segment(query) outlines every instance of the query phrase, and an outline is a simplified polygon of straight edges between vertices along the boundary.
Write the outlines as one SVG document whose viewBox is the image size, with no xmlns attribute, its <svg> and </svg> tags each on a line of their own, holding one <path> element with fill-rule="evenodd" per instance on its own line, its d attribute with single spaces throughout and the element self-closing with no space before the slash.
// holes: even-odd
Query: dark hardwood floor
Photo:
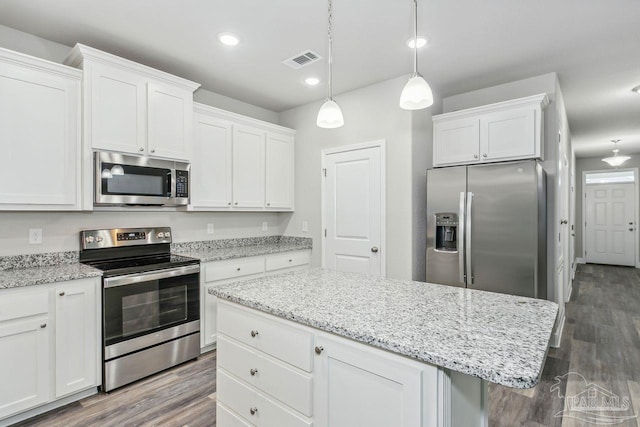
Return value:
<svg viewBox="0 0 640 427">
<path fill-rule="evenodd" d="M 633 417 L 640 412 L 640 275 L 637 269 L 597 265 L 580 265 L 575 278 L 571 300 L 566 307 L 566 321 L 560 348 L 549 351 L 541 381 L 535 389 L 517 390 L 490 384 L 489 403 L 490 427 L 536 426 L 579 426 L 600 425 L 639 426 L 634 417 L 617 424 L 619 417 Z M 23 426 L 51 427 L 92 426 L 143 426 L 208 427 L 215 426 L 215 352 L 211 352 L 192 362 L 110 393 L 93 396 L 19 424 Z M 621 407 L 628 398 L 629 408 L 621 411 L 571 411 L 557 416 L 565 407 L 565 401 L 560 396 L 574 396 L 590 387 L 592 382 L 599 393 L 613 393 L 619 397 L 618 402 L 607 394 L 610 403 Z M 556 378 L 573 372 L 555 388 Z"/>
<path fill-rule="evenodd" d="M 566 305 L 566 322 L 559 349 L 550 349 L 539 386 L 529 390 L 516 390 L 496 385 L 490 385 L 489 402 L 490 427 L 531 426 L 591 426 L 598 425 L 639 426 L 634 416 L 640 412 L 640 269 L 589 264 L 578 266 L 570 302 Z M 585 396 L 589 387 L 593 390 L 595 401 L 583 400 L 585 407 L 571 410 L 560 396 Z M 597 409 L 608 404 L 621 409 L 617 411 Z M 555 377 L 567 375 L 556 389 Z M 629 400 L 625 411 L 625 398 Z M 607 396 L 603 404 L 602 395 Z"/>
</svg>

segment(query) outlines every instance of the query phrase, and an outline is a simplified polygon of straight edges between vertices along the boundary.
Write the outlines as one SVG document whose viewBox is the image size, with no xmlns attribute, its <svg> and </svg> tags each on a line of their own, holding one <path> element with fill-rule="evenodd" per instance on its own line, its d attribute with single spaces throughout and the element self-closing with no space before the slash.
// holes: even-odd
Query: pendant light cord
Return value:
<svg viewBox="0 0 640 427">
<path fill-rule="evenodd" d="M 417 76 L 418 74 L 418 41 L 417 24 L 418 18 L 417 7 L 417 0 L 413 0 L 414 6 L 414 70 L 413 77 Z"/>
<path fill-rule="evenodd" d="M 332 99 L 332 62 L 333 64 L 332 55 L 332 23 L 333 19 L 332 10 L 332 0 L 328 0 L 328 43 L 329 41 L 328 52 L 329 56 L 328 60 L 329 66 L 328 89 L 328 99 Z"/>
</svg>

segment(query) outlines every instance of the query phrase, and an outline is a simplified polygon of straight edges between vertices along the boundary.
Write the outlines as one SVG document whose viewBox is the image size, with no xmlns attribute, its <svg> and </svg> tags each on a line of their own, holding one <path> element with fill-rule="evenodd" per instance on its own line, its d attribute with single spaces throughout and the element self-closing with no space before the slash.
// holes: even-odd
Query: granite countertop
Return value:
<svg viewBox="0 0 640 427">
<path fill-rule="evenodd" d="M 537 384 L 543 367 L 558 308 L 554 302 L 454 287 L 417 282 L 368 277 L 363 275 L 312 268 L 208 289 L 209 294 L 292 321 L 336 334 L 419 360 L 513 388 L 531 388 Z"/>
<path fill-rule="evenodd" d="M 271 236 L 264 238 L 228 239 L 198 242 L 193 242 L 179 243 L 172 245 L 172 252 L 177 254 L 199 259 L 201 262 L 216 261 L 235 258 L 240 258 L 270 254 L 308 249 L 312 249 L 312 238 L 281 236 Z"/>
<path fill-rule="evenodd" d="M 101 276 L 101 271 L 78 262 L 78 252 L 62 252 L 0 257 L 0 289 L 22 287 L 78 279 Z"/>
</svg>

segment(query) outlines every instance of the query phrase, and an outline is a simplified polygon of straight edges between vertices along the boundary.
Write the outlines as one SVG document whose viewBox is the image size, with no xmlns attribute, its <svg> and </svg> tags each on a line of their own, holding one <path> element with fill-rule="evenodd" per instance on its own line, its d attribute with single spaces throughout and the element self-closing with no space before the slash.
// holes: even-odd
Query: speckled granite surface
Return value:
<svg viewBox="0 0 640 427">
<path fill-rule="evenodd" d="M 102 272 L 78 262 L 78 252 L 66 252 L 20 255 L 0 257 L 0 288 L 10 288 L 27 286 L 100 276 Z"/>
<path fill-rule="evenodd" d="M 208 289 L 208 293 L 268 313 L 433 364 L 478 377 L 488 381 L 515 388 L 529 388 L 538 384 L 557 312 L 557 304 L 547 301 L 417 282 L 372 278 L 361 275 L 312 268 Z"/>
<path fill-rule="evenodd" d="M 236 239 L 226 239 L 206 241 L 189 242 L 172 244 L 172 252 L 182 255 L 199 259 L 204 262 L 271 254 L 312 248 L 312 238 L 281 236 L 270 236 L 268 237 L 263 237 Z"/>
</svg>

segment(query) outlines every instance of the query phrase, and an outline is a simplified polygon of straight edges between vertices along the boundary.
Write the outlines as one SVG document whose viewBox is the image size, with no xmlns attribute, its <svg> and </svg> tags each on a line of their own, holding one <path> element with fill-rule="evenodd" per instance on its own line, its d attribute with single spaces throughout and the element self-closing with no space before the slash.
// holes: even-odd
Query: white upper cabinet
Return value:
<svg viewBox="0 0 640 427">
<path fill-rule="evenodd" d="M 268 132 L 266 136 L 265 162 L 266 174 L 265 191 L 266 207 L 272 209 L 293 209 L 293 146 L 294 140 L 291 136 L 272 133 Z"/>
<path fill-rule="evenodd" d="M 546 94 L 542 94 L 509 101 L 433 116 L 434 128 L 434 167 L 443 166 L 501 161 L 532 158 L 543 158 L 543 111 L 549 102 Z"/>
<path fill-rule="evenodd" d="M 266 132 L 262 130 L 246 126 L 239 125 L 234 127 L 233 132 L 233 207 L 258 208 L 265 206 L 265 140 Z"/>
<path fill-rule="evenodd" d="M 205 113 L 197 111 L 194 114 L 194 135 L 193 158 L 191 165 L 191 206 L 195 208 L 230 208 L 232 203 L 232 126 L 231 122 L 213 117 Z"/>
<path fill-rule="evenodd" d="M 193 93 L 199 86 L 198 84 L 77 43 L 64 63 L 84 69 L 84 130 L 86 148 L 96 150 L 105 150 L 179 160 L 190 160 L 192 149 L 192 127 Z"/>
<path fill-rule="evenodd" d="M 194 108 L 194 133 L 193 156 L 191 174 L 191 193 L 190 210 L 283 211 L 292 211 L 294 206 L 294 139 L 295 131 L 282 127 L 201 104 L 195 103 Z"/>
<path fill-rule="evenodd" d="M 80 210 L 80 95 L 81 71 L 0 48 L 0 139 L 4 161 L 0 171 L 0 210 Z"/>
</svg>

